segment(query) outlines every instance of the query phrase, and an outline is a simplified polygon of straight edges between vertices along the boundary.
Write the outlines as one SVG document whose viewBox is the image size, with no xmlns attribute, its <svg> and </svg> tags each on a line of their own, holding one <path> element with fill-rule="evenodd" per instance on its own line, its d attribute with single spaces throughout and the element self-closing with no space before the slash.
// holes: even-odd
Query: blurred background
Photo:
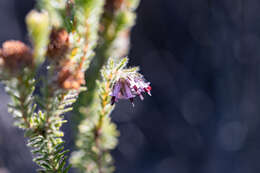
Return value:
<svg viewBox="0 0 260 173">
<path fill-rule="evenodd" d="M 114 122 L 116 122 L 121 133 L 119 145 L 113 152 L 117 169 L 116 173 L 260 173 L 260 165 L 260 67 L 260 0 L 142 0 L 138 13 L 137 25 L 133 28 L 132 39 L 132 47 L 130 55 L 130 65 L 140 65 L 143 74 L 152 84 L 152 97 L 146 97 L 143 102 L 136 100 L 136 107 L 132 108 L 131 103 L 122 101 L 118 104 L 112 116 Z M 0 173 L 33 173 L 36 166 L 31 160 L 31 155 L 26 146 L 26 141 L 23 137 L 23 132 L 12 126 L 12 116 L 7 113 L 7 105 L 9 98 L 5 93 L 1 84 L 0 95 Z M 17 39 L 29 42 L 24 21 L 25 14 L 34 7 L 34 0 L 0 0 L 0 43 L 9 39 Z M 65 124 L 67 148 L 73 147 L 73 140 L 71 124 Z M 66 116 L 70 120 L 70 115 Z"/>
</svg>

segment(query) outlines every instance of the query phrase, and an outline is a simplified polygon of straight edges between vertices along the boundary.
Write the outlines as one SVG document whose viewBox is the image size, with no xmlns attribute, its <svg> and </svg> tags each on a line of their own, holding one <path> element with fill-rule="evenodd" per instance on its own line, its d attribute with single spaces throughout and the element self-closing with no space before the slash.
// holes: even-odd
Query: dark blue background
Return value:
<svg viewBox="0 0 260 173">
<path fill-rule="evenodd" d="M 143 74 L 152 84 L 152 97 L 146 97 L 143 102 L 137 100 L 134 109 L 129 102 L 120 102 L 112 116 L 118 126 L 121 133 L 119 146 L 113 153 L 118 173 L 260 173 L 260 96 L 260 72 L 259 68 L 260 54 L 260 0 L 143 0 L 138 11 L 138 19 L 132 35 L 132 47 L 130 55 L 130 65 L 140 65 Z M 31 160 L 31 155 L 25 144 L 23 132 L 12 126 L 12 117 L 7 112 L 7 103 L 9 99 L 2 87 L 0 94 L 0 163 L 0 173 L 8 169 L 10 173 L 34 173 L 35 166 Z M 0 42 L 10 39 L 18 39 L 29 42 L 24 22 L 24 17 L 34 4 L 33 0 L 0 0 Z M 65 125 L 67 147 L 71 147 L 73 143 L 71 124 Z"/>
</svg>

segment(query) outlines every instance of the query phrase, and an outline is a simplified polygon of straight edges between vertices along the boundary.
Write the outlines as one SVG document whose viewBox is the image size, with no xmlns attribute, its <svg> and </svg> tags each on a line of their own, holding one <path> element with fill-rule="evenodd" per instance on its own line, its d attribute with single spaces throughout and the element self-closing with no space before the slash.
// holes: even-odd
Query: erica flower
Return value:
<svg viewBox="0 0 260 173">
<path fill-rule="evenodd" d="M 134 73 L 128 74 L 127 76 L 121 77 L 114 83 L 111 96 L 112 96 L 111 101 L 111 105 L 112 105 L 120 99 L 129 99 L 131 103 L 133 103 L 133 99 L 137 96 L 139 96 L 142 101 L 144 99 L 142 94 L 145 93 L 149 93 L 147 94 L 151 95 L 150 90 L 151 92 L 151 87 L 149 82 L 145 82 L 143 76 L 136 72 Z"/>
</svg>

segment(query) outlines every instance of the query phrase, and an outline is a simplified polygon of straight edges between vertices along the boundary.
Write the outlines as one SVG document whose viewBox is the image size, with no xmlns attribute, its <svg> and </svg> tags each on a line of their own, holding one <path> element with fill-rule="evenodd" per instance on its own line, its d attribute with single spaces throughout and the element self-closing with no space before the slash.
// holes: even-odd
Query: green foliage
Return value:
<svg viewBox="0 0 260 173">
<path fill-rule="evenodd" d="M 41 100 L 43 103 L 42 112 L 40 109 L 37 114 L 35 112 L 36 106 L 35 101 L 35 97 L 33 94 L 35 86 L 35 82 L 33 72 L 26 68 L 22 73 L 16 76 L 8 75 L 8 73 L 2 81 L 6 85 L 6 89 L 7 93 L 11 96 L 12 102 L 9 106 L 9 110 L 14 116 L 15 121 L 15 125 L 25 130 L 25 136 L 29 138 L 28 141 L 28 147 L 29 145 L 34 156 L 33 161 L 37 163 L 41 168 L 38 172 L 43 172 L 64 173 L 68 171 L 68 168 L 66 164 L 66 160 L 67 156 L 64 155 L 69 151 L 63 149 L 63 142 L 61 138 L 63 134 L 60 130 L 61 125 L 65 122 L 63 119 L 62 114 L 72 109 L 68 109 L 67 106 L 72 104 L 75 100 L 74 97 L 75 94 L 71 93 L 65 94 L 61 93 L 55 96 L 51 96 L 46 92 L 47 88 L 44 88 L 43 97 Z"/>
<path fill-rule="evenodd" d="M 129 42 L 129 37 L 128 33 L 132 26 L 134 26 L 136 17 L 135 10 L 139 4 L 139 0 L 126 0 L 122 2 L 126 4 L 123 5 L 123 7 L 117 9 L 111 13 L 109 10 L 105 11 L 102 18 L 101 25 L 103 25 L 104 29 L 104 31 L 100 32 L 100 37 L 102 44 L 99 45 L 99 50 L 96 51 L 102 53 L 102 55 L 100 56 L 107 57 L 115 57 L 116 59 L 121 58 L 127 55 L 129 46 L 129 43 L 125 43 L 125 42 Z"/>
<path fill-rule="evenodd" d="M 57 68 L 55 64 L 51 64 L 48 68 L 48 75 L 41 81 L 36 81 L 41 83 L 40 94 L 38 95 L 33 95 L 36 85 L 35 78 L 36 74 L 35 72 L 44 61 L 47 47 L 49 40 L 49 33 L 51 28 L 56 26 L 54 18 L 58 16 L 60 8 L 59 4 L 53 4 L 55 1 L 40 1 L 44 12 L 39 12 L 33 11 L 28 14 L 26 20 L 29 32 L 33 42 L 34 50 L 34 57 L 36 64 L 36 69 L 30 68 L 25 68 L 14 73 L 2 68 L 2 82 L 5 83 L 7 93 L 12 97 L 12 102 L 9 106 L 10 112 L 14 115 L 15 121 L 15 125 L 25 130 L 25 135 L 28 139 L 28 145 L 31 149 L 33 156 L 33 161 L 37 163 L 41 168 L 37 172 L 60 173 L 68 173 L 69 167 L 66 162 L 67 157 L 66 154 L 70 150 L 65 150 L 63 146 L 64 142 L 62 139 L 63 133 L 60 129 L 62 124 L 66 122 L 63 117 L 65 113 L 72 110 L 72 105 L 76 100 L 78 93 L 83 90 L 68 90 L 68 91 L 58 87 L 57 84 L 53 83 L 54 77 L 57 72 Z"/>
<path fill-rule="evenodd" d="M 40 167 L 37 172 L 48 173 L 67 173 L 71 167 L 67 163 L 67 154 L 69 150 L 64 149 L 63 133 L 60 129 L 65 122 L 64 114 L 72 110 L 72 106 L 76 101 L 80 92 L 85 91 L 85 87 L 78 89 L 67 89 L 59 85 L 63 78 L 72 83 L 82 79 L 73 73 L 87 71 L 87 82 L 88 92 L 83 92 L 80 96 L 79 100 L 75 106 L 79 115 L 77 140 L 76 141 L 77 151 L 73 152 L 70 162 L 82 172 L 95 173 L 109 173 L 114 171 L 113 160 L 109 152 L 116 147 L 119 134 L 114 123 L 111 122 L 110 115 L 115 107 L 110 104 L 111 99 L 110 95 L 115 81 L 121 74 L 136 70 L 135 68 L 129 69 L 125 69 L 128 60 L 127 58 L 121 59 L 128 52 L 129 42 L 129 30 L 134 25 L 135 17 L 135 10 L 140 0 L 124 0 L 124 8 L 115 9 L 112 14 L 105 6 L 105 0 L 37 0 L 37 11 L 33 10 L 27 15 L 26 20 L 28 31 L 32 42 L 34 62 L 30 66 L 20 69 L 7 69 L 2 61 L 3 59 L 0 49 L 0 62 L 1 80 L 6 86 L 6 92 L 11 96 L 11 102 L 9 105 L 9 112 L 13 114 L 16 126 L 23 129 L 33 156 L 33 160 Z M 51 56 L 48 51 L 47 70 L 47 74 L 43 77 L 37 77 L 36 73 L 47 58 L 47 51 L 50 46 L 53 52 L 58 52 L 59 44 L 51 44 L 53 38 L 50 39 L 50 33 L 55 29 L 66 29 L 69 40 L 64 55 L 49 57 Z M 26 60 L 28 54 L 25 54 L 20 50 L 10 47 L 7 51 L 11 53 L 15 53 L 14 56 L 20 56 Z M 39 91 L 35 95 L 35 89 L 36 85 L 40 84 Z M 67 44 L 63 39 L 63 34 L 57 40 Z M 66 63 L 70 64 L 68 68 L 64 68 Z M 22 63 L 18 68 L 24 67 Z M 94 62 L 92 60 L 95 54 Z"/>
<path fill-rule="evenodd" d="M 36 108 L 33 102 L 32 95 L 34 91 L 35 87 L 34 88 L 35 82 L 35 81 L 32 75 L 31 76 L 32 72 L 27 68 L 26 68 L 15 78 L 14 78 L 9 74 L 7 73 L 2 75 L 2 82 L 6 85 L 5 88 L 6 92 L 10 95 L 12 101 L 13 102 L 8 105 L 9 109 L 9 112 L 13 114 L 14 116 L 15 121 L 15 125 L 23 129 L 30 128 L 35 108 Z"/>
<path fill-rule="evenodd" d="M 124 2 L 128 4 L 127 8 L 125 9 L 120 8 L 112 13 L 105 9 L 101 19 L 99 28 L 104 28 L 99 31 L 99 43 L 95 51 L 96 55 L 92 62 L 89 70 L 87 71 L 86 76 L 88 91 L 81 93 L 76 108 L 78 110 L 77 114 L 81 116 L 75 121 L 79 124 L 77 134 L 76 145 L 79 150 L 72 155 L 71 162 L 74 166 L 78 168 L 83 172 L 113 172 L 114 169 L 112 165 L 113 161 L 108 151 L 116 148 L 118 133 L 114 124 L 110 122 L 109 116 L 114 107 L 110 105 L 110 99 L 111 85 L 114 81 L 108 78 L 108 74 L 113 75 L 111 72 L 117 68 L 122 69 L 126 64 L 128 59 L 124 59 L 119 63 L 121 57 L 126 55 L 128 53 L 129 43 L 129 29 L 134 25 L 135 17 L 135 10 L 139 3 L 139 0 L 128 0 Z M 103 129 L 99 136 L 99 131 L 97 127 L 99 123 L 107 125 L 101 126 L 107 130 Z M 107 63 L 108 65 L 102 69 L 102 78 L 100 75 L 100 69 Z M 101 149 L 99 143 L 106 145 L 107 143 L 107 147 Z M 100 104 L 100 100 L 105 100 L 104 105 Z M 101 79 L 103 82 L 96 82 L 97 79 Z M 109 63 L 108 61 L 107 57 L 111 57 Z M 118 63 L 117 67 L 112 63 Z M 85 108 L 80 107 L 86 104 Z M 99 110 L 103 109 L 105 113 Z M 101 139 L 104 142 L 100 142 Z"/>
<path fill-rule="evenodd" d="M 66 173 L 70 167 L 66 167 L 66 160 L 68 156 L 64 155 L 70 151 L 68 150 L 64 150 L 62 136 L 63 138 L 63 133 L 60 129 L 62 124 L 66 122 L 63 118 L 63 114 L 73 109 L 70 107 L 74 102 L 78 92 L 66 92 L 57 91 L 53 93 L 48 92 L 52 89 L 47 87 L 43 87 L 42 91 L 43 95 L 41 99 L 42 102 L 41 107 L 44 112 L 40 111 L 36 114 L 33 122 L 34 126 L 33 130 L 31 130 L 26 134 L 29 139 L 28 146 L 33 148 L 32 152 L 35 156 L 34 161 L 43 168 L 38 171 L 41 172 L 53 172 Z"/>
<path fill-rule="evenodd" d="M 124 2 L 129 6 L 125 9 L 120 8 L 112 13 L 105 9 L 101 19 L 99 28 L 104 28 L 99 31 L 99 39 L 98 44 L 96 50 L 95 49 L 96 54 L 89 69 L 86 74 L 86 78 L 87 82 L 88 92 L 83 93 L 80 95 L 79 102 L 80 105 L 91 105 L 92 99 L 97 90 L 96 85 L 96 80 L 100 78 L 100 71 L 103 66 L 107 61 L 108 57 L 113 57 L 115 61 L 121 60 L 120 59 L 128 54 L 129 44 L 129 29 L 134 25 L 135 17 L 135 10 L 139 4 L 139 0 L 128 0 Z"/>
<path fill-rule="evenodd" d="M 79 150 L 73 153 L 71 160 L 71 162 L 74 166 L 79 168 L 83 172 L 88 171 L 86 172 L 94 173 L 107 172 L 105 173 L 113 172 L 114 169 L 112 164 L 113 162 L 111 155 L 109 153 L 110 150 L 114 149 L 117 143 L 117 138 L 119 134 L 114 123 L 111 122 L 110 115 L 114 108 L 110 103 L 111 97 L 109 96 L 111 92 L 113 83 L 117 77 L 117 74 L 126 66 L 127 62 L 127 57 L 117 64 L 115 64 L 112 57 L 110 60 L 106 66 L 105 65 L 101 72 L 102 76 L 102 81 L 97 81 L 97 85 L 98 91 L 96 95 L 90 110 L 86 109 L 81 109 L 82 113 L 86 115 L 86 119 L 82 121 L 79 127 L 78 138 L 76 144 Z"/>
<path fill-rule="evenodd" d="M 77 35 L 81 38 L 80 45 L 78 45 L 78 54 L 82 54 L 85 58 L 84 62 L 84 66 L 83 64 L 85 70 L 88 68 L 91 61 L 94 55 L 94 49 L 96 46 L 98 38 L 98 29 L 99 25 L 100 17 L 103 11 L 104 1 L 105 0 L 75 0 L 75 15 L 76 31 Z"/>
</svg>

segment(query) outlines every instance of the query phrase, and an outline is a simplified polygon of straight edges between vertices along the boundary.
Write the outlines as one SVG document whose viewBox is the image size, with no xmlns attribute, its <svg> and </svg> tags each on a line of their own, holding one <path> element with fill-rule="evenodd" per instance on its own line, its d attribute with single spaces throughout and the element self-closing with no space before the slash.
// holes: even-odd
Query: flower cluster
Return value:
<svg viewBox="0 0 260 173">
<path fill-rule="evenodd" d="M 133 99 L 137 96 L 139 96 L 142 101 L 144 98 L 142 94 L 145 93 L 149 93 L 147 94 L 151 95 L 151 87 L 149 82 L 145 82 L 145 80 L 142 75 L 136 72 L 125 75 L 123 75 L 114 83 L 111 96 L 112 96 L 111 101 L 111 103 L 112 105 L 120 99 L 129 99 L 132 104 L 133 104 Z"/>
<path fill-rule="evenodd" d="M 0 49 L 0 51 L 1 65 L 9 70 L 9 71 L 14 72 L 18 70 L 20 70 L 27 66 L 28 66 L 32 67 L 34 63 L 33 61 L 33 57 L 31 49 L 26 45 L 23 42 L 19 41 L 9 40 L 11 41 L 7 41 L 2 44 L 2 49 Z"/>
</svg>

